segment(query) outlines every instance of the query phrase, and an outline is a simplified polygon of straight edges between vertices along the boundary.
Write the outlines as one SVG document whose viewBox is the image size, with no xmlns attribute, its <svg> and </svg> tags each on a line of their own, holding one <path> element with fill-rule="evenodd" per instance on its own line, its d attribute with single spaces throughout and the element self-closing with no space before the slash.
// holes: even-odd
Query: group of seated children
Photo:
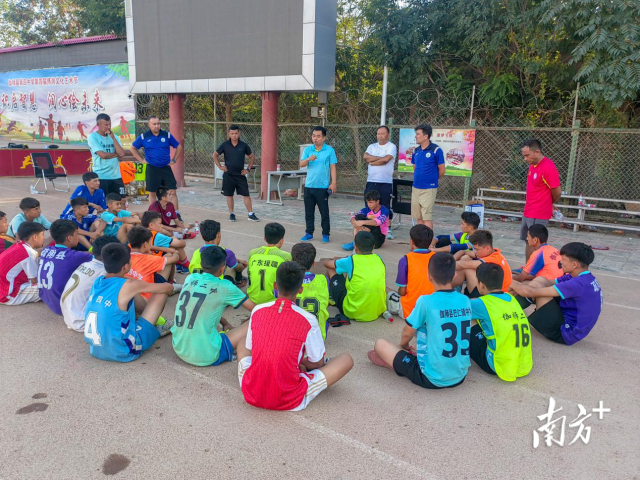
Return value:
<svg viewBox="0 0 640 480">
<path fill-rule="evenodd" d="M 123 211 L 119 194 L 99 197 L 96 178 L 87 174 L 62 218 L 49 225 L 36 199 L 24 198 L 19 205 L 23 212 L 10 222 L 0 211 L 0 235 L 4 244 L 0 259 L 0 304 L 17 305 L 42 300 L 55 314 L 62 315 L 68 328 L 83 332 L 91 354 L 98 359 L 123 362 L 135 360 L 161 336 L 171 332 L 174 352 L 187 363 L 198 366 L 219 365 L 232 359 L 237 350 L 239 383 L 245 399 L 250 405 L 277 410 L 301 410 L 325 388 L 341 379 L 354 365 L 347 353 L 326 360 L 324 344 L 329 323 L 338 326 L 354 321 L 372 322 L 388 309 L 406 319 L 399 346 L 380 338 L 368 356 L 373 363 L 390 369 L 427 389 L 451 388 L 463 383 L 472 359 L 486 372 L 509 382 L 528 374 L 532 369 L 531 325 L 552 341 L 570 345 L 584 338 L 594 326 L 602 307 L 602 291 L 588 267 L 595 258 L 592 249 L 583 243 L 569 243 L 559 251 L 547 244 L 548 230 L 539 224 L 529 228 L 528 244 L 536 250 L 522 270 L 513 274 L 488 230 L 479 230 L 479 216 L 466 211 L 462 216 L 462 232 L 434 238 L 432 229 L 419 223 L 410 229 L 410 251 L 400 259 L 396 280 L 398 290 L 387 296 L 385 263 L 373 250 L 383 244 L 388 215 L 375 192 L 368 193 L 366 219 L 354 219 L 354 253 L 344 258 L 319 259 L 326 272 L 315 274 L 316 248 L 310 243 L 296 243 L 290 253 L 282 250 L 286 228 L 275 222 L 264 226 L 264 246 L 251 250 L 247 261 L 239 260 L 231 249 L 221 247 L 221 223 L 206 219 L 199 227 L 205 243 L 188 261 L 184 242 L 164 223 L 167 205 L 164 193 L 158 190 L 160 212 L 151 210 L 141 215 Z M 235 329 L 223 316 L 226 306 L 251 312 L 250 318 Z M 161 317 L 168 297 L 180 291 L 173 320 Z M 191 272 L 182 286 L 173 282 L 177 267 Z M 329 318 L 328 304 L 333 303 L 341 313 L 334 320 Z M 522 308 L 537 307 L 527 320 Z M 242 276 L 246 268 L 249 282 L 246 295 L 241 289 L 248 281 Z M 417 349 L 409 346 L 416 335 Z M 53 241 L 44 240 L 48 229 Z M 176 229 L 187 225 L 176 221 Z"/>
</svg>

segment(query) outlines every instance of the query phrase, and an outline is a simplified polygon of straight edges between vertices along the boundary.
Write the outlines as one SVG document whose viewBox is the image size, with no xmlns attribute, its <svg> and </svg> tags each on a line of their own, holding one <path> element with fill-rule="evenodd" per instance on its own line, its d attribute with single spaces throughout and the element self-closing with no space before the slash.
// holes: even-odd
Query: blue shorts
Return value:
<svg viewBox="0 0 640 480">
<path fill-rule="evenodd" d="M 214 363 L 213 362 L 212 366 L 217 366 L 225 362 L 232 360 L 233 354 L 234 349 L 232 344 L 225 333 L 220 333 L 222 340 L 219 359 Z"/>
<path fill-rule="evenodd" d="M 164 283 L 168 283 L 168 281 L 161 275 L 157 273 L 154 273 L 154 283 L 159 284 Z"/>
<path fill-rule="evenodd" d="M 160 333 L 157 328 L 142 317 L 139 317 L 136 321 L 136 337 L 137 335 L 136 343 L 142 345 L 142 351 L 148 350 L 159 337 L 160 339 Z"/>
</svg>

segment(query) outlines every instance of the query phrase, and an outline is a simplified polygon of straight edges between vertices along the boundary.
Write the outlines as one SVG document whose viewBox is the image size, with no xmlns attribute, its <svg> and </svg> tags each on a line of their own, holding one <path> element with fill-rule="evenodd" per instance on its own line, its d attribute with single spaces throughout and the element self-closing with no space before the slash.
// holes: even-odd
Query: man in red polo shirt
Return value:
<svg viewBox="0 0 640 480">
<path fill-rule="evenodd" d="M 558 171 L 553 161 L 542 154 L 540 141 L 536 139 L 529 139 L 522 143 L 522 154 L 524 159 L 529 165 L 526 192 L 526 199 L 521 229 L 521 240 L 526 242 L 529 227 L 535 224 L 547 224 L 553 213 L 553 203 L 559 200 L 561 196 L 561 186 Z M 526 260 L 528 261 L 534 249 L 525 243 Z"/>
</svg>

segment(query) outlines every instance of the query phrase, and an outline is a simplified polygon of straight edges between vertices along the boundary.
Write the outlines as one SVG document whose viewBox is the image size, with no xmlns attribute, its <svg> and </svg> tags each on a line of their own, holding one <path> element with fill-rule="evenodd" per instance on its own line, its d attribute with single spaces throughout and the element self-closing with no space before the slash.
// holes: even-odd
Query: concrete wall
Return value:
<svg viewBox="0 0 640 480">
<path fill-rule="evenodd" d="M 0 72 L 27 70 L 32 70 L 46 68 L 80 66 L 86 65 L 107 64 L 127 63 L 126 40 L 113 40 L 99 42 L 25 50 L 0 54 Z"/>
</svg>

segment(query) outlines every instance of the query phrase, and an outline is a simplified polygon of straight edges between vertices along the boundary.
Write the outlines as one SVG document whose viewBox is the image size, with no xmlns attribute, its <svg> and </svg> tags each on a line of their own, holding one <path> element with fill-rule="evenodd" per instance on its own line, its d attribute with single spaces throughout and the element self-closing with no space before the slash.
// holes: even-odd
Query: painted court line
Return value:
<svg viewBox="0 0 640 480">
<path fill-rule="evenodd" d="M 394 467 L 399 468 L 419 478 L 435 478 L 426 476 L 424 469 L 395 457 L 380 450 L 365 444 L 347 435 L 340 433 L 306 418 L 297 413 L 293 413 L 290 418 L 301 426 L 314 431 L 333 440 L 339 441 L 357 449 L 377 459 Z M 217 380 L 185 366 L 179 365 L 159 356 L 160 361 L 174 370 L 191 377 L 197 380 L 202 381 L 215 388 L 235 397 L 241 396 L 240 390 L 229 386 Z"/>
<path fill-rule="evenodd" d="M 640 311 L 640 308 L 619 304 L 607 302 L 604 302 L 605 305 L 622 308 L 634 310 L 636 311 Z"/>
</svg>

